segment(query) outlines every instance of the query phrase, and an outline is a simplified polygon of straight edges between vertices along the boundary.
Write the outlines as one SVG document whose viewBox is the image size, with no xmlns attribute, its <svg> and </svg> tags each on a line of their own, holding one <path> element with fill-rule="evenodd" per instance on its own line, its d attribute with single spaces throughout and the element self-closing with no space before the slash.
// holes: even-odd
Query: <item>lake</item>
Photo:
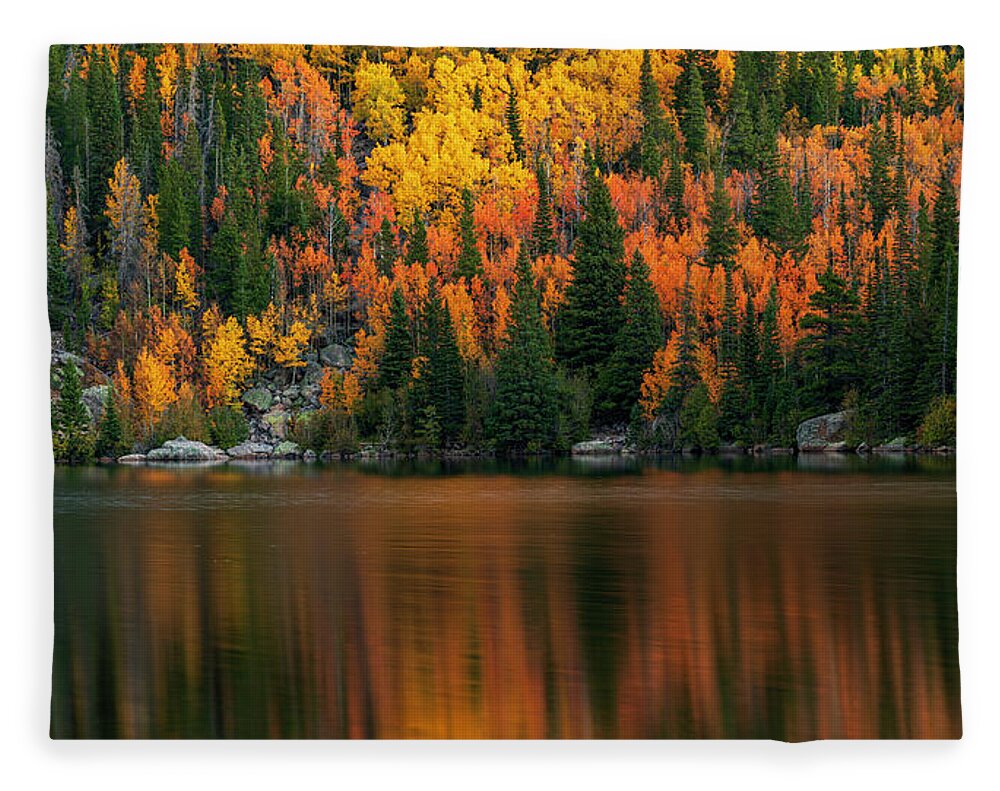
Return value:
<svg viewBox="0 0 1000 791">
<path fill-rule="evenodd" d="M 283 463 L 188 467 L 57 467 L 55 481 L 55 635 L 51 729 L 53 737 L 460 738 L 957 738 L 961 733 L 957 640 L 955 463 L 952 459 L 813 457 L 768 460 L 628 460 L 308 465 Z"/>
</svg>

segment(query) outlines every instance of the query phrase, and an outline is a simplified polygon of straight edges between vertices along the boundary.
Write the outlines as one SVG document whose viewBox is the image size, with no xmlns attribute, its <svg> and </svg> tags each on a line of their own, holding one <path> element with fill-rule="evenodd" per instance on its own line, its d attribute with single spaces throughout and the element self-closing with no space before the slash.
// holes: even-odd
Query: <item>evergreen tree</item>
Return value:
<svg viewBox="0 0 1000 791">
<path fill-rule="evenodd" d="M 942 395 L 953 395 L 956 390 L 958 255 L 959 232 L 959 220 L 955 192 L 948 169 L 943 168 L 933 212 L 931 263 L 928 293 L 934 325 L 933 346 L 930 357 L 937 392 Z"/>
<path fill-rule="evenodd" d="M 745 70 L 740 68 L 740 64 L 747 61 L 738 57 L 729 108 L 730 130 L 726 143 L 725 165 L 741 171 L 751 170 L 755 164 L 755 140 L 753 116 L 751 110 Z"/>
<path fill-rule="evenodd" d="M 644 51 L 640 72 L 640 87 L 639 102 L 643 117 L 643 125 L 640 138 L 640 171 L 646 178 L 658 178 L 664 159 L 664 147 L 667 137 L 667 122 L 661 104 L 659 88 L 653 76 L 649 51 Z"/>
<path fill-rule="evenodd" d="M 656 351 L 662 348 L 664 342 L 663 327 L 659 299 L 650 280 L 649 269 L 637 248 L 634 254 L 628 273 L 628 279 L 625 287 L 624 322 L 616 335 L 615 346 L 607 365 L 602 369 L 595 388 L 596 416 L 609 423 L 626 420 L 638 400 L 644 372 L 650 368 Z"/>
<path fill-rule="evenodd" d="M 517 103 L 516 91 L 511 84 L 508 96 L 508 101 L 505 118 L 507 130 L 511 140 L 515 158 L 524 162 L 525 157 L 524 142 L 519 111 Z"/>
<path fill-rule="evenodd" d="M 703 263 L 713 270 L 718 266 L 727 269 L 731 266 L 739 239 L 737 230 L 734 224 L 728 194 L 726 190 L 724 177 L 721 171 L 715 175 L 715 187 L 709 209 L 707 244 Z"/>
<path fill-rule="evenodd" d="M 465 421 L 464 378 L 463 363 L 458 347 L 454 328 L 449 310 L 444 306 L 438 293 L 435 289 L 430 295 L 425 306 L 424 315 L 425 339 L 428 361 L 427 372 L 428 402 L 434 409 L 438 424 L 440 440 L 446 443 L 455 441 L 461 434 Z"/>
<path fill-rule="evenodd" d="M 578 229 L 572 280 L 566 291 L 566 298 L 558 318 L 556 345 L 557 355 L 572 370 L 586 370 L 593 374 L 609 357 L 613 351 L 615 338 L 623 320 L 622 296 L 625 284 L 624 245 L 624 232 L 619 223 L 606 182 L 595 168 L 588 173 L 586 214 Z"/>
<path fill-rule="evenodd" d="M 388 219 L 383 217 L 380 229 L 374 239 L 374 255 L 380 273 L 385 276 L 391 278 L 394 264 L 399 254 L 396 236 Z"/>
<path fill-rule="evenodd" d="M 194 228 L 192 219 L 198 208 L 196 202 L 196 185 L 192 176 L 185 170 L 178 158 L 171 158 L 165 162 L 161 169 L 159 177 L 160 189 L 158 204 L 160 249 L 176 260 L 180 250 L 186 247 L 194 256 L 199 249 L 195 242 Z"/>
<path fill-rule="evenodd" d="M 852 291 L 842 277 L 830 268 L 818 276 L 819 289 L 810 298 L 811 312 L 802 317 L 799 326 L 809 334 L 801 341 L 804 380 L 803 389 L 804 405 L 812 409 L 828 411 L 839 408 L 845 395 L 850 388 L 858 385 L 860 377 L 859 340 L 860 317 L 857 294 Z"/>
<path fill-rule="evenodd" d="M 110 388 L 105 401 L 103 414 L 99 427 L 95 450 L 97 457 L 102 458 L 107 457 L 116 458 L 127 451 L 124 434 L 113 393 Z"/>
<path fill-rule="evenodd" d="M 695 166 L 698 171 L 707 166 L 707 152 L 706 148 L 707 134 L 705 101 L 702 89 L 702 81 L 700 71 L 696 63 L 691 63 L 681 76 L 685 83 L 686 100 L 680 115 L 681 131 L 684 137 L 686 160 Z"/>
<path fill-rule="evenodd" d="M 722 380 L 722 389 L 719 400 L 720 415 L 718 428 L 721 436 L 728 441 L 736 438 L 739 426 L 743 418 L 743 400 L 740 393 L 739 378 L 739 335 L 736 302 L 733 284 L 732 262 L 728 261 L 723 264 L 724 268 L 724 289 L 721 327 L 718 342 L 718 365 Z"/>
<path fill-rule="evenodd" d="M 89 60 L 89 69 L 87 79 L 86 169 L 88 194 L 87 199 L 91 227 L 95 234 L 99 252 L 104 249 L 107 220 L 104 210 L 109 179 L 113 176 L 114 167 L 124 152 L 123 122 L 116 80 L 111 68 L 106 48 L 95 49 Z"/>
<path fill-rule="evenodd" d="M 685 184 L 683 163 L 676 142 L 671 147 L 671 151 L 669 159 L 669 172 L 664 189 L 666 207 L 675 227 L 679 229 L 682 223 L 687 220 L 687 213 L 684 201 Z"/>
<path fill-rule="evenodd" d="M 738 389 L 742 406 L 741 417 L 743 438 L 753 444 L 764 440 L 760 417 L 760 377 L 759 373 L 760 351 L 760 339 L 758 333 L 758 316 L 754 306 L 753 296 L 748 281 L 744 278 L 744 288 L 746 296 L 746 307 L 740 327 L 738 343 L 738 360 L 737 367 Z"/>
<path fill-rule="evenodd" d="M 482 273 L 482 258 L 478 247 L 473 218 L 473 209 L 474 203 L 471 191 L 463 188 L 462 195 L 462 211 L 460 223 L 461 249 L 456 267 L 456 272 L 458 276 L 471 280 L 474 276 Z"/>
<path fill-rule="evenodd" d="M 90 460 L 92 456 L 93 446 L 90 434 L 90 418 L 82 397 L 83 392 L 80 373 L 75 364 L 71 362 L 63 367 L 58 400 L 54 404 L 52 420 L 53 438 L 56 459 L 70 463 L 81 463 Z"/>
<path fill-rule="evenodd" d="M 533 254 L 537 257 L 556 254 L 556 241 L 553 229 L 553 221 L 550 190 L 547 176 L 543 167 L 540 164 L 536 171 L 536 178 L 539 196 L 532 228 L 531 246 Z"/>
<path fill-rule="evenodd" d="M 378 385 L 381 388 L 395 389 L 406 383 L 410 376 L 413 359 L 413 344 L 410 324 L 402 291 L 398 288 L 393 291 L 389 320 L 386 332 L 385 348 L 379 364 Z"/>
<path fill-rule="evenodd" d="M 517 276 L 511 308 L 511 319 L 505 340 L 498 354 L 496 365 L 496 393 L 490 422 L 491 434 L 498 450 L 504 453 L 530 452 L 549 449 L 555 440 L 558 424 L 557 380 L 548 336 L 544 328 L 539 297 L 534 281 L 526 243 L 522 244 L 517 261 Z"/>
<path fill-rule="evenodd" d="M 412 224 L 410 230 L 405 259 L 407 265 L 418 263 L 425 264 L 429 262 L 429 254 L 426 227 L 422 218 L 418 212 L 414 210 Z"/>
<path fill-rule="evenodd" d="M 871 210 L 873 234 L 876 236 L 880 233 L 889 213 L 892 202 L 892 183 L 889 173 L 889 156 L 891 149 L 886 140 L 885 134 L 880 123 L 876 121 L 871 124 L 868 149 L 869 165 L 869 176 L 865 183 L 865 190 Z"/>
<path fill-rule="evenodd" d="M 780 254 L 795 248 L 800 235 L 799 225 L 800 219 L 797 213 L 789 181 L 782 171 L 774 130 L 770 128 L 765 108 L 762 104 L 759 117 L 765 128 L 760 129 L 760 178 L 755 195 L 752 218 L 754 229 L 757 235 L 768 239 Z"/>
<path fill-rule="evenodd" d="M 691 283 L 689 266 L 686 272 L 684 285 L 681 291 L 681 303 L 677 357 L 670 371 L 670 386 L 658 411 L 657 423 L 661 443 L 669 450 L 681 450 L 686 438 L 683 433 L 683 407 L 689 393 L 700 381 L 696 366 L 697 330 L 697 318 L 694 306 L 694 291 Z"/>
</svg>

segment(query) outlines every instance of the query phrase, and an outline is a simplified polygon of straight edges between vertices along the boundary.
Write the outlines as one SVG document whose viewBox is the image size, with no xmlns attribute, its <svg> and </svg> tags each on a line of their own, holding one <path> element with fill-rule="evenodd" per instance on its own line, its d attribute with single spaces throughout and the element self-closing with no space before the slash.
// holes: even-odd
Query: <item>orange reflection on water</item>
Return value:
<svg viewBox="0 0 1000 791">
<path fill-rule="evenodd" d="M 954 738 L 960 735 L 954 569 L 955 516 L 954 479 L 951 475 L 646 470 L 630 475 L 515 475 L 393 476 L 343 469 L 275 474 L 227 469 L 202 471 L 124 470 L 59 471 L 56 516 L 56 638 L 52 734 L 69 737 L 600 738 Z"/>
</svg>

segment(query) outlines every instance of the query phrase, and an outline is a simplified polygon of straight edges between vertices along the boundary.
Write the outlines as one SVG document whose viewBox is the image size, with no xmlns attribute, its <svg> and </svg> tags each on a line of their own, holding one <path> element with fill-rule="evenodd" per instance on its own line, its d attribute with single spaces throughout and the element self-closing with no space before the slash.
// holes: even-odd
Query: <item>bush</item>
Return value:
<svg viewBox="0 0 1000 791">
<path fill-rule="evenodd" d="M 704 451 L 716 450 L 719 446 L 718 423 L 718 410 L 710 400 L 707 388 L 704 384 L 698 384 L 688 392 L 683 401 L 680 414 L 682 446 Z"/>
<path fill-rule="evenodd" d="M 213 408 L 209 413 L 209 428 L 212 444 L 225 449 L 233 447 L 245 441 L 249 435 L 249 427 L 242 410 L 236 407 L 224 405 Z"/>
<path fill-rule="evenodd" d="M 587 439 L 589 435 L 593 401 L 590 387 L 586 378 L 579 375 L 567 375 L 561 369 L 557 376 L 557 390 L 559 401 L 559 424 L 556 444 L 557 450 L 568 450 L 576 443 Z"/>
<path fill-rule="evenodd" d="M 189 387 L 182 386 L 177 399 L 169 405 L 160 418 L 150 438 L 152 443 L 151 447 L 157 447 L 167 441 L 182 435 L 188 439 L 207 443 L 211 441 L 210 427 L 204 411 L 198 398 Z"/>
<path fill-rule="evenodd" d="M 918 440 L 920 444 L 929 447 L 954 446 L 956 442 L 956 400 L 954 396 L 938 396 L 931 403 L 918 430 Z"/>
</svg>

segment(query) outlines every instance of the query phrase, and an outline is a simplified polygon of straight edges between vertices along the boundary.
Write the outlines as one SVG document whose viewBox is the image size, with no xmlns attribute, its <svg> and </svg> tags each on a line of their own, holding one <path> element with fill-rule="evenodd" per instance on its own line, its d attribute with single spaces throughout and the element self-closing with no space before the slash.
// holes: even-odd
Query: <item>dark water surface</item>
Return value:
<svg viewBox="0 0 1000 791">
<path fill-rule="evenodd" d="M 953 738 L 961 735 L 956 610 L 956 507 L 954 462 L 940 459 L 883 460 L 802 458 L 768 462 L 541 462 L 519 466 L 479 465 L 314 466 L 275 464 L 189 468 L 58 468 L 55 483 L 55 631 L 51 733 L 57 737 L 701 738 Z"/>
</svg>

